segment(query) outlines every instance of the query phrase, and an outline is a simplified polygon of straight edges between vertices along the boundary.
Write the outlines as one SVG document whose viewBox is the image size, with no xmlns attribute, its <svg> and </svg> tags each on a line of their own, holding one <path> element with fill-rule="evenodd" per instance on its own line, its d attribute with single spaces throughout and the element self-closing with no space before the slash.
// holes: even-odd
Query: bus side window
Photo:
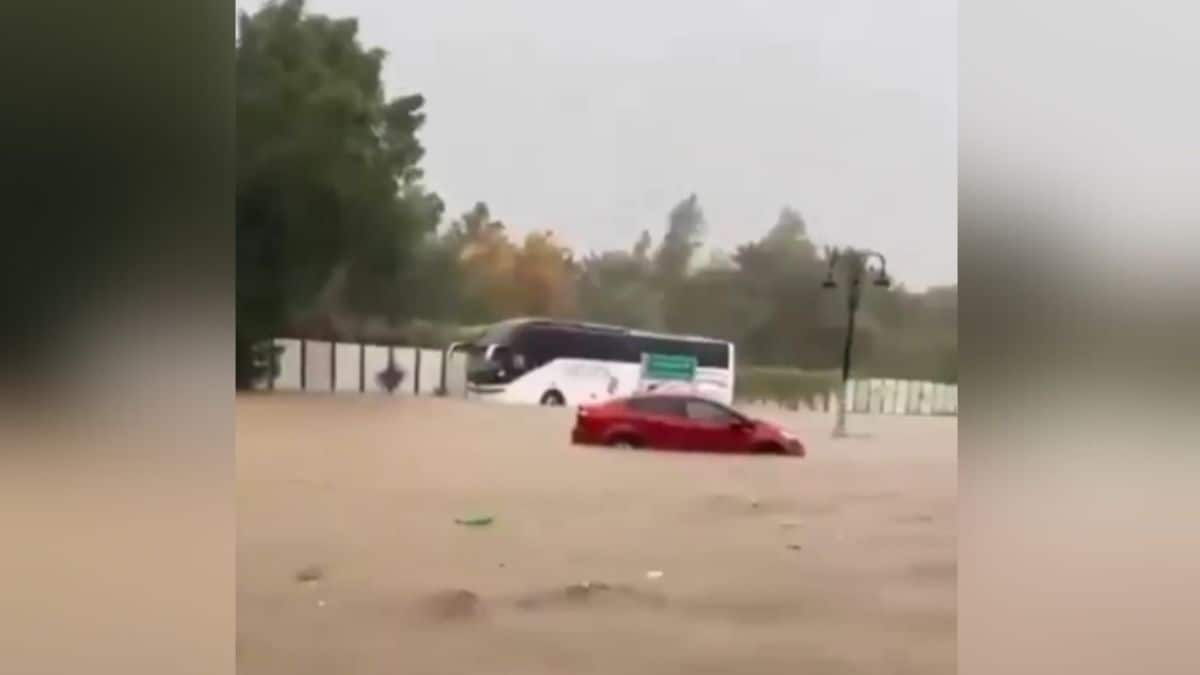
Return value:
<svg viewBox="0 0 1200 675">
<path fill-rule="evenodd" d="M 525 331 L 522 337 L 522 352 L 524 353 L 527 364 L 530 369 L 542 366 L 552 361 L 559 356 L 560 345 L 556 335 L 549 329 L 538 326 L 534 326 Z"/>
<path fill-rule="evenodd" d="M 728 345 L 724 343 L 700 343 L 696 345 L 699 364 L 702 367 L 709 367 L 726 369 L 729 365 Z"/>
<path fill-rule="evenodd" d="M 620 362 L 625 360 L 624 351 L 624 341 L 617 335 L 601 332 L 582 332 L 576 336 L 578 341 L 575 348 L 578 354 L 577 358 L 583 358 L 595 360 Z"/>
<path fill-rule="evenodd" d="M 639 342 L 632 340 L 628 340 L 617 337 L 613 338 L 614 348 L 615 360 L 619 362 L 630 363 L 641 363 L 643 350 Z"/>
</svg>

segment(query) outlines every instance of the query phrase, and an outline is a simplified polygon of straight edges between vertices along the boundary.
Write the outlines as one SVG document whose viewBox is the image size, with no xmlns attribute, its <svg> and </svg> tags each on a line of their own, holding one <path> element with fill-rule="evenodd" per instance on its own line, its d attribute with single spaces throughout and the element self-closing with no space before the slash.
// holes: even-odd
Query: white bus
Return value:
<svg viewBox="0 0 1200 675">
<path fill-rule="evenodd" d="M 678 391 L 705 396 L 728 405 L 733 402 L 735 365 L 734 345 L 727 341 L 691 336 L 661 334 L 605 325 L 541 319 L 514 319 L 495 324 L 466 348 L 468 353 L 467 374 L 468 397 L 488 401 L 550 405 L 581 405 L 648 391 Z M 660 379 L 645 370 L 647 356 L 686 357 L 694 367 L 694 376 L 680 380 Z"/>
</svg>

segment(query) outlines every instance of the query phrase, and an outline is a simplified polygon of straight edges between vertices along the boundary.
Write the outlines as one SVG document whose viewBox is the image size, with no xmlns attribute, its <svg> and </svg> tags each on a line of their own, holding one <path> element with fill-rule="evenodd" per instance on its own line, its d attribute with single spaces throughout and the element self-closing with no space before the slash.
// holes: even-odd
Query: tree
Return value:
<svg viewBox="0 0 1200 675">
<path fill-rule="evenodd" d="M 448 237 L 431 234 L 426 237 L 417 248 L 413 257 L 413 263 L 406 271 L 404 287 L 422 290 L 405 296 L 411 299 L 406 313 L 414 317 L 446 323 L 458 321 L 472 313 L 464 305 L 465 281 L 459 258 L 461 251 Z"/>
<path fill-rule="evenodd" d="M 498 227 L 503 228 L 503 224 L 492 220 L 489 208 L 485 202 L 477 202 L 472 209 L 465 213 L 452 223 L 446 236 L 449 240 L 457 245 L 462 246 L 468 242 L 483 235 L 486 229 Z"/>
<path fill-rule="evenodd" d="M 457 300 L 462 304 L 461 319 L 474 323 L 484 323 L 519 315 L 532 316 L 567 317 L 576 315 L 575 283 L 576 271 L 571 250 L 560 244 L 551 231 L 534 232 L 528 235 L 519 247 L 510 240 L 504 223 L 493 218 L 486 204 L 479 203 L 450 225 L 444 239 L 448 247 L 457 251 L 458 266 L 461 282 L 456 286 L 463 292 Z"/>
<path fill-rule="evenodd" d="M 744 350 L 747 356 L 764 365 L 796 366 L 811 369 L 829 368 L 836 363 L 836 352 L 829 324 L 832 320 L 825 298 L 821 294 L 820 282 L 824 273 L 824 262 L 820 260 L 812 243 L 807 239 L 802 218 L 794 210 L 784 209 L 776 224 L 760 240 L 739 246 L 733 256 L 748 303 L 752 299 L 765 304 L 768 309 L 758 313 L 754 322 L 746 326 Z"/>
<path fill-rule="evenodd" d="M 768 317 L 773 308 L 769 298 L 755 296 L 747 286 L 745 276 L 736 268 L 710 266 L 698 271 L 676 286 L 665 309 L 665 321 L 671 331 L 701 335 L 743 343 L 750 332 Z"/>
<path fill-rule="evenodd" d="M 785 206 L 781 211 L 776 224 L 768 233 L 766 239 L 792 241 L 807 239 L 807 226 L 801 214 L 791 207 Z"/>
<path fill-rule="evenodd" d="M 878 322 L 873 332 L 881 337 L 861 353 L 862 372 L 881 377 L 928 379 L 949 382 L 957 382 L 957 287 L 934 287 L 922 293 L 910 293 L 899 286 L 885 292 L 879 288 L 873 293 L 864 293 L 862 315 Z"/>
<path fill-rule="evenodd" d="M 521 249 L 517 251 L 514 282 L 516 287 L 520 305 L 519 313 L 526 316 L 564 318 L 576 315 L 575 274 L 571 251 L 558 243 L 551 231 L 531 233 L 527 236 Z"/>
<path fill-rule="evenodd" d="M 296 316 L 311 309 L 337 276 L 337 292 L 323 294 L 354 312 L 380 311 L 393 316 L 407 311 L 403 283 L 412 253 L 440 218 L 441 201 L 421 189 L 418 163 L 424 151 L 415 135 L 424 120 L 420 95 L 386 99 L 379 75 L 385 52 L 362 47 L 357 40 L 357 22 L 306 13 L 303 0 L 285 0 L 239 16 L 239 40 L 236 48 L 237 90 L 236 96 L 238 165 L 236 186 L 237 260 L 237 386 L 248 387 L 266 368 L 255 345 L 280 334 Z"/>
<path fill-rule="evenodd" d="M 633 251 L 634 258 L 641 261 L 649 261 L 649 253 L 652 246 L 652 242 L 651 235 L 644 229 L 635 245 Z"/>
<path fill-rule="evenodd" d="M 470 323 L 487 323 L 516 315 L 521 312 L 519 293 L 515 284 L 518 250 L 508 238 L 506 224 L 492 217 L 486 204 L 478 203 L 451 225 L 447 237 L 457 251 L 458 269 L 462 276 L 461 319 Z"/>
<path fill-rule="evenodd" d="M 645 257 L 623 251 L 610 251 L 589 256 L 582 261 L 577 284 L 578 302 L 582 316 L 588 320 L 645 329 L 657 329 L 662 327 L 662 294 L 654 285 L 652 263 Z"/>
<path fill-rule="evenodd" d="M 667 230 L 655 257 L 655 266 L 661 285 L 666 288 L 684 279 L 689 270 L 694 252 L 699 247 L 704 223 L 704 217 L 696 195 L 692 194 L 672 208 L 669 214 Z"/>
</svg>

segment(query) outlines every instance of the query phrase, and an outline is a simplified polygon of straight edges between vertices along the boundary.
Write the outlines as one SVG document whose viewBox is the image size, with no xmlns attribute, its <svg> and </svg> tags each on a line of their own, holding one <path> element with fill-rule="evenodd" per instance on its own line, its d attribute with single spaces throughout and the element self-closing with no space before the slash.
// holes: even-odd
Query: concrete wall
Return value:
<svg viewBox="0 0 1200 675">
<path fill-rule="evenodd" d="M 336 378 L 335 389 L 339 392 L 358 392 L 360 383 L 360 352 L 359 345 L 339 343 L 335 346 L 336 362 Z"/>
<path fill-rule="evenodd" d="M 447 370 L 447 383 L 448 395 L 452 396 L 465 397 L 467 392 L 466 387 L 467 354 L 460 352 L 455 352 L 451 357 Z"/>
<path fill-rule="evenodd" d="M 280 372 L 274 381 L 273 385 L 275 389 L 287 391 L 297 390 L 301 389 L 300 374 L 300 364 L 301 360 L 300 349 L 300 342 L 296 340 L 275 340 L 275 348 L 282 350 L 279 359 Z"/>
<path fill-rule="evenodd" d="M 365 346 L 365 391 L 370 392 L 376 392 L 381 390 L 377 382 L 376 375 L 387 367 L 388 361 L 388 348 L 384 346 L 370 345 Z"/>
<path fill-rule="evenodd" d="M 332 371 L 331 358 L 333 351 L 333 343 L 318 341 L 306 341 L 306 358 L 304 368 L 306 390 L 327 392 L 332 390 Z"/>
</svg>

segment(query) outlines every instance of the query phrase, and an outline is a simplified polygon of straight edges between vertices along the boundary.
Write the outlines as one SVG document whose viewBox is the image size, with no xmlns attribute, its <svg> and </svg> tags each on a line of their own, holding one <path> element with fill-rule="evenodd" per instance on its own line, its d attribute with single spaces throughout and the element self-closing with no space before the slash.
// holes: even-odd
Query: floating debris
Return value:
<svg viewBox="0 0 1200 675">
<path fill-rule="evenodd" d="M 583 607 L 597 604 L 616 607 L 635 607 L 660 608 L 666 605 L 666 598 L 658 593 L 652 593 L 626 585 L 614 585 L 598 581 L 584 581 L 562 587 L 526 594 L 516 599 L 516 606 L 523 609 L 530 610 L 577 607 Z"/>
<path fill-rule="evenodd" d="M 435 618 L 443 620 L 456 620 L 472 618 L 481 614 L 483 609 L 481 598 L 475 593 L 466 589 L 449 589 L 434 593 L 426 599 L 426 607 L 428 614 Z"/>
<path fill-rule="evenodd" d="M 454 520 L 458 525 L 477 527 L 491 525 L 495 519 L 491 516 L 482 515 L 480 516 L 473 516 L 465 518 L 460 518 Z"/>
<path fill-rule="evenodd" d="M 314 583 L 320 580 L 324 577 L 324 572 L 319 566 L 309 566 L 298 571 L 295 576 L 296 581 L 300 583 Z"/>
<path fill-rule="evenodd" d="M 577 599 L 583 599 L 588 597 L 595 592 L 611 590 L 611 586 L 603 582 L 586 581 L 575 584 L 571 584 L 565 588 L 565 594 L 568 598 Z"/>
</svg>

